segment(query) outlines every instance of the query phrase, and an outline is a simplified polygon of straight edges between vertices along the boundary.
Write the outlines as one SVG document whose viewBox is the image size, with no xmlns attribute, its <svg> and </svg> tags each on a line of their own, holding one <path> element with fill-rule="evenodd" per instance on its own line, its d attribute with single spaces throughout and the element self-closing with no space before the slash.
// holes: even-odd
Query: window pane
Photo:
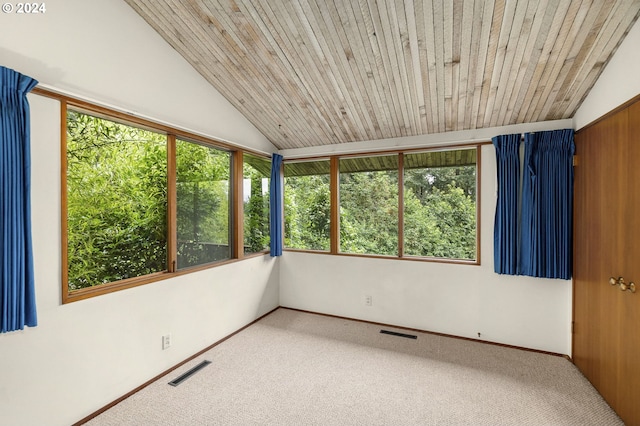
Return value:
<svg viewBox="0 0 640 426">
<path fill-rule="evenodd" d="M 394 155 L 366 157 L 340 159 L 340 177 L 339 181 L 340 207 L 340 251 L 347 253 L 357 253 L 387 255 L 398 255 L 398 156 Z"/>
<path fill-rule="evenodd" d="M 243 154 L 243 181 L 244 215 L 244 253 L 254 253 L 262 251 L 269 248 L 269 189 L 271 164 L 270 160 L 248 154 Z"/>
<path fill-rule="evenodd" d="M 476 149 L 471 149 L 450 151 L 440 151 L 405 154 L 404 187 L 404 255 L 471 260 L 476 260 Z"/>
<path fill-rule="evenodd" d="M 67 187 L 68 289 L 73 290 L 145 275 L 165 270 L 167 254 L 166 228 L 167 194 L 167 171 L 166 136 L 70 110 L 67 115 Z"/>
<path fill-rule="evenodd" d="M 176 143 L 177 239 L 177 251 L 178 269 L 231 258 L 230 238 L 230 183 L 231 153 L 219 149 L 179 140 Z"/>
<path fill-rule="evenodd" d="M 330 164 L 328 160 L 285 163 L 284 168 L 285 239 L 284 244 L 287 248 L 328 251 L 330 247 Z"/>
</svg>

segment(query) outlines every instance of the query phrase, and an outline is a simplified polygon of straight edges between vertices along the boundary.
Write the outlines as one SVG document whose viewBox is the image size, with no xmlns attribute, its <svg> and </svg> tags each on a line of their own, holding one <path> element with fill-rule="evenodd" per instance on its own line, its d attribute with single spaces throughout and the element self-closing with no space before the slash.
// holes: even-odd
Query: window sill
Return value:
<svg viewBox="0 0 640 426">
<path fill-rule="evenodd" d="M 189 274 L 215 268 L 221 266 L 231 264 L 252 258 L 268 255 L 270 251 L 262 251 L 264 252 L 253 253 L 245 256 L 241 259 L 229 259 L 200 265 L 178 270 L 174 272 L 164 271 L 139 277 L 131 278 L 111 283 L 108 283 L 71 291 L 62 295 L 62 304 L 65 304 L 87 299 L 102 295 L 157 282 Z"/>
<path fill-rule="evenodd" d="M 284 251 L 290 252 L 341 256 L 365 258 L 369 258 L 391 260 L 395 260 L 412 261 L 432 263 L 441 263 L 476 266 L 480 266 L 480 261 L 478 260 L 450 259 L 429 257 L 411 256 L 402 256 L 402 257 L 390 255 L 364 254 L 356 253 L 331 253 L 327 251 L 319 251 L 295 249 L 284 249 Z"/>
</svg>

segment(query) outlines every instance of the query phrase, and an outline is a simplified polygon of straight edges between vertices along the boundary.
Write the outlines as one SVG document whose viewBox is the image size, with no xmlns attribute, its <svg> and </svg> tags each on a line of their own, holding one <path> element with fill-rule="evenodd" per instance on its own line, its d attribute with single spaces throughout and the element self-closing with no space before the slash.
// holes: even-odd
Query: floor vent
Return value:
<svg viewBox="0 0 640 426">
<path fill-rule="evenodd" d="M 173 386 L 177 386 L 190 377 L 200 370 L 205 367 L 209 364 L 211 364 L 211 361 L 205 360 L 175 379 L 168 383 L 169 385 Z"/>
<path fill-rule="evenodd" d="M 417 336 L 415 335 L 401 333 L 387 330 L 381 330 L 380 333 L 385 334 L 401 337 L 412 339 L 417 339 Z"/>
</svg>

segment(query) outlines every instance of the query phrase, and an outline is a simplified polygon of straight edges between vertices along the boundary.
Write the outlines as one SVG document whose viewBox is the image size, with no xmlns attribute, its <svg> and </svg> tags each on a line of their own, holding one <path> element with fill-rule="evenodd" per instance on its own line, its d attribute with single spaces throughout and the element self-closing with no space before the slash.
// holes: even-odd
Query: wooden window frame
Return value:
<svg viewBox="0 0 640 426">
<path fill-rule="evenodd" d="M 242 250 L 244 237 L 243 226 L 243 189 L 242 185 L 243 173 L 243 153 L 249 153 L 255 156 L 269 159 L 268 155 L 229 144 L 113 109 L 49 91 L 44 89 L 36 88 L 35 94 L 56 99 L 60 102 L 61 204 L 61 264 L 62 268 L 61 299 L 63 304 L 69 303 L 151 283 L 252 258 L 269 254 L 269 250 L 245 255 Z M 164 271 L 116 281 L 76 290 L 68 291 L 68 234 L 67 211 L 68 200 L 67 189 L 67 113 L 70 108 L 76 111 L 119 123 L 164 134 L 167 139 L 167 263 Z M 227 151 L 231 154 L 230 187 L 231 195 L 230 218 L 229 217 L 231 254 L 231 258 L 177 270 L 177 207 L 176 174 L 176 139 L 201 144 L 208 147 Z"/>
<path fill-rule="evenodd" d="M 244 220 L 242 187 L 243 171 L 243 153 L 249 153 L 258 157 L 270 158 L 263 153 L 250 150 L 157 122 L 41 88 L 34 88 L 34 94 L 55 99 L 60 102 L 61 173 L 61 248 L 62 271 L 61 298 L 63 304 L 69 303 L 167 279 L 236 262 L 241 260 L 269 254 L 269 250 L 245 255 L 243 251 L 244 232 L 243 227 Z M 481 217 L 481 147 L 492 142 L 475 142 L 463 144 L 437 146 L 402 150 L 388 150 L 352 153 L 341 155 L 296 158 L 295 161 L 330 160 L 330 196 L 331 202 L 330 223 L 330 251 L 322 251 L 285 248 L 285 251 L 397 260 L 405 260 L 470 265 L 480 265 Z M 66 141 L 67 135 L 67 107 L 119 123 L 167 134 L 167 194 L 168 200 L 167 225 L 167 270 L 72 291 L 68 291 L 68 277 L 67 175 Z M 406 256 L 403 252 L 403 166 L 403 154 L 417 151 L 452 150 L 474 147 L 477 151 L 476 173 L 476 260 L 472 261 L 454 259 Z M 176 221 L 175 142 L 178 138 L 231 152 L 231 212 L 230 222 L 232 251 L 229 259 L 177 270 Z M 399 154 L 399 212 L 399 247 L 397 256 L 389 256 L 343 253 L 339 252 L 339 159 L 356 156 L 379 155 L 384 154 Z"/>
<path fill-rule="evenodd" d="M 479 266 L 481 262 L 481 165 L 481 147 L 492 143 L 488 142 L 475 142 L 450 145 L 444 145 L 398 150 L 397 149 L 376 151 L 358 152 L 338 155 L 297 158 L 289 160 L 294 162 L 326 160 L 330 160 L 330 197 L 331 201 L 330 224 L 330 251 L 287 248 L 283 249 L 286 251 L 319 254 L 359 257 L 393 260 L 402 260 Z M 461 149 L 476 149 L 476 258 L 471 260 L 405 255 L 404 250 L 404 155 L 417 152 L 450 151 L 460 150 Z M 376 156 L 398 154 L 398 253 L 394 255 L 383 255 L 340 252 L 339 193 L 339 162 L 341 158 Z M 286 165 L 287 158 L 283 161 Z"/>
<path fill-rule="evenodd" d="M 336 189 L 338 202 L 336 208 L 339 217 L 340 207 L 340 161 L 344 159 L 355 158 L 365 159 L 372 158 L 397 156 L 398 167 L 394 170 L 398 175 L 398 196 L 397 200 L 398 211 L 396 217 L 398 234 L 396 238 L 398 239 L 397 243 L 396 254 L 361 253 L 343 252 L 340 248 L 340 241 L 338 241 L 338 254 L 345 255 L 371 257 L 389 259 L 401 258 L 401 254 L 403 250 L 401 238 L 402 234 L 400 231 L 403 225 L 400 221 L 404 214 L 399 210 L 402 203 L 401 196 L 402 192 L 399 186 L 402 181 L 401 173 L 402 171 L 401 163 L 402 151 L 390 151 L 382 153 L 381 152 L 360 154 L 354 153 L 347 155 L 341 155 L 337 157 L 337 179 L 338 183 Z M 384 171 L 393 172 L 393 169 L 371 170 L 374 171 Z M 338 235 L 340 235 L 340 224 L 338 227 Z"/>
<path fill-rule="evenodd" d="M 338 210 L 332 207 L 338 203 L 338 198 L 333 198 L 338 196 L 338 158 L 334 156 L 321 156 L 317 157 L 291 160 L 292 163 L 311 161 L 324 161 L 329 163 L 329 169 L 330 213 L 329 246 L 328 250 L 304 249 L 283 246 L 283 251 L 302 252 L 326 254 L 339 254 L 339 215 Z M 285 170 L 287 160 L 284 158 L 281 170 L 282 177 L 286 179 Z M 283 224 L 286 217 L 285 210 L 287 206 L 283 205 Z M 285 226 L 283 226 L 283 242 L 286 235 Z M 284 185 L 282 190 L 286 191 L 286 185 Z"/>
<path fill-rule="evenodd" d="M 244 211 L 244 154 L 242 151 L 238 151 L 236 156 L 237 162 L 233 164 L 237 171 L 234 182 L 239 188 L 234 189 L 234 197 L 239 195 L 238 199 L 233 202 L 238 208 L 239 214 L 237 217 L 241 220 L 237 220 L 239 229 L 235 239 L 238 243 L 235 248 L 237 251 L 242 252 L 236 254 L 237 256 L 248 257 L 253 257 L 265 254 L 271 252 L 268 246 L 259 251 L 248 253 L 244 253 L 244 218 L 245 220 Z M 250 152 L 245 153 L 257 157 L 261 157 L 268 161 L 269 159 L 263 156 L 258 156 Z M 270 174 L 267 178 L 271 179 Z"/>
<path fill-rule="evenodd" d="M 167 174 L 167 180 L 176 186 L 176 193 L 174 198 L 168 200 L 169 205 L 173 202 L 176 213 L 176 222 L 174 227 L 177 233 L 177 205 L 178 205 L 177 198 L 177 143 L 179 142 L 197 145 L 206 148 L 224 152 L 229 154 L 229 196 L 228 200 L 229 204 L 228 233 L 229 257 L 225 259 L 217 260 L 200 264 L 182 267 L 182 268 L 175 267 L 175 270 L 190 270 L 204 266 L 211 265 L 242 257 L 241 255 L 237 254 L 236 249 L 239 244 L 235 241 L 235 227 L 238 221 L 234 216 L 236 209 L 235 203 L 236 201 L 234 192 L 236 175 L 235 176 L 236 159 L 240 152 L 208 143 L 205 143 L 179 136 L 171 135 L 167 135 L 167 137 L 172 136 L 176 144 L 174 148 L 174 158 L 168 158 L 168 163 L 172 161 L 176 162 L 176 168 L 173 175 Z M 177 251 L 177 234 L 169 234 L 175 238 L 176 251 Z M 178 251 L 173 259 L 178 265 Z M 240 196 L 242 199 L 242 192 Z"/>
<path fill-rule="evenodd" d="M 480 203 L 481 193 L 480 187 L 481 181 L 481 146 L 489 143 L 471 144 L 451 146 L 445 148 L 417 149 L 400 153 L 402 166 L 404 159 L 404 153 L 444 151 L 454 151 L 468 149 L 476 149 L 476 180 L 475 178 L 476 194 L 475 220 L 476 226 L 476 236 L 475 240 L 476 244 L 475 250 L 476 254 L 476 259 L 465 259 L 443 258 L 426 256 L 408 255 L 404 253 L 404 235 L 400 242 L 401 257 L 405 260 L 414 260 L 444 263 L 467 264 L 474 265 L 480 265 L 480 240 L 481 226 L 480 219 L 481 201 Z M 402 188 L 399 188 L 399 194 L 402 211 L 404 211 L 404 167 L 398 170 L 402 177 L 398 180 L 402 182 Z M 399 213 L 402 219 L 400 225 L 403 235 L 404 221 L 403 213 Z"/>
</svg>

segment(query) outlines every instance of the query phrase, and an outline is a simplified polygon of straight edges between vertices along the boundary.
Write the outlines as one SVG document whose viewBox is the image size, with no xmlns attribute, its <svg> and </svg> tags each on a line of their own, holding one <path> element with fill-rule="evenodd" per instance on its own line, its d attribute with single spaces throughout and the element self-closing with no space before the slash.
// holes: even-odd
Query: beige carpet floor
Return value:
<svg viewBox="0 0 640 426">
<path fill-rule="evenodd" d="M 412 425 L 620 425 L 621 421 L 573 364 L 564 358 L 423 333 L 409 332 L 418 336 L 416 340 L 382 334 L 377 325 L 305 313 L 281 308 L 90 421 L 89 425 Z M 175 388 L 167 383 L 204 360 L 213 362 Z"/>
</svg>

